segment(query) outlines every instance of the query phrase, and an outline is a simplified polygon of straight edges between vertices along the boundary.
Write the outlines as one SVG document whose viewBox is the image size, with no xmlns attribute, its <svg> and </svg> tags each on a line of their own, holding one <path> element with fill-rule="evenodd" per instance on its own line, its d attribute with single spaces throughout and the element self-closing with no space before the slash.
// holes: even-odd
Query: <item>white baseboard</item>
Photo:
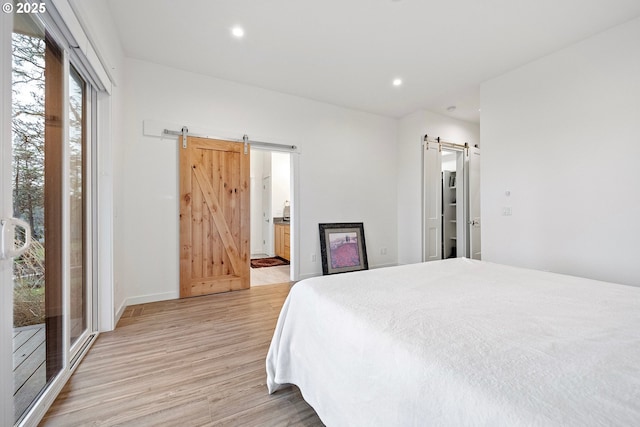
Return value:
<svg viewBox="0 0 640 427">
<path fill-rule="evenodd" d="M 114 328 L 116 327 L 125 310 L 127 306 L 126 301 L 126 299 L 125 299 L 120 306 L 116 312 L 114 318 Z"/>
<path fill-rule="evenodd" d="M 130 297 L 126 299 L 126 306 L 141 304 L 160 301 L 175 299 L 179 298 L 178 291 L 174 292 L 170 292 L 144 295 L 140 296 Z"/>
<path fill-rule="evenodd" d="M 299 281 L 309 278 L 315 277 L 322 276 L 321 272 L 317 273 L 314 273 L 300 274 L 298 282 Z M 376 269 L 389 267 L 393 267 L 399 265 L 396 263 L 388 263 L 390 264 L 385 264 L 370 266 L 370 269 Z"/>
<path fill-rule="evenodd" d="M 372 266 L 371 265 L 370 269 L 375 269 L 391 267 L 392 267 L 400 265 L 396 263 L 391 263 L 387 264 L 384 264 Z"/>
<path fill-rule="evenodd" d="M 322 273 L 313 273 L 309 274 L 300 274 L 299 277 L 298 281 L 314 277 L 317 277 L 322 275 Z"/>
</svg>

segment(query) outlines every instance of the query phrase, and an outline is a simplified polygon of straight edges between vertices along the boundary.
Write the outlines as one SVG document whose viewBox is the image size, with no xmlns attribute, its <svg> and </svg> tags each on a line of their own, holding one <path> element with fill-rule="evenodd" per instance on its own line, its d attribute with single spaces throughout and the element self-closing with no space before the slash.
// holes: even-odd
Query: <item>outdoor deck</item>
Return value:
<svg viewBox="0 0 640 427">
<path fill-rule="evenodd" d="M 23 413 L 43 388 L 45 384 L 46 371 L 45 360 L 46 353 L 45 346 L 45 324 L 27 326 L 13 329 L 13 359 L 14 381 L 14 406 L 16 419 Z"/>
</svg>

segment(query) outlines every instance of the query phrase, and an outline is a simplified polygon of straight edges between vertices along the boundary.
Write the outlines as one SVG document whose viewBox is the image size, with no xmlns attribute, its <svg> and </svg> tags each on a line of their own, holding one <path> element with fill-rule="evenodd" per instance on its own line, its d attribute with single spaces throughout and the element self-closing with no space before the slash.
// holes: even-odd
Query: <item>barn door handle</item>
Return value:
<svg viewBox="0 0 640 427">
<path fill-rule="evenodd" d="M 5 259 L 17 257 L 23 254 L 29 249 L 32 240 L 31 235 L 31 229 L 28 223 L 16 218 L 2 218 L 0 221 L 0 259 Z M 25 241 L 19 248 L 15 248 L 15 241 L 12 227 L 19 227 L 24 229 L 25 237 Z M 10 240 L 9 244 L 6 240 Z"/>
</svg>

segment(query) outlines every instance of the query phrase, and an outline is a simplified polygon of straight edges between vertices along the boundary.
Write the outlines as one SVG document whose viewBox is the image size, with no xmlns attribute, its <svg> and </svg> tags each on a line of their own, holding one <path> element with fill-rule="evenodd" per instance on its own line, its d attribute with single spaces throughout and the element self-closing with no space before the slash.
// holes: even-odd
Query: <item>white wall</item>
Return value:
<svg viewBox="0 0 640 427">
<path fill-rule="evenodd" d="M 640 179 L 638 173 L 640 157 L 640 18 L 633 20 L 487 82 L 481 86 L 482 190 L 482 253 L 485 260 L 640 286 L 640 220 Z M 502 207 L 512 207 L 512 216 L 502 216 Z"/>
<path fill-rule="evenodd" d="M 129 303 L 171 298 L 178 296 L 178 254 L 177 147 L 174 140 L 143 136 L 143 119 L 185 124 L 219 131 L 217 135 L 240 138 L 245 133 L 256 140 L 296 144 L 299 148 L 299 206 L 301 277 L 321 274 L 318 229 L 318 222 L 364 221 L 370 266 L 393 265 L 397 261 L 396 242 L 396 120 L 343 108 L 170 68 L 138 60 L 127 60 L 125 154 L 119 167 L 126 185 L 123 189 L 122 239 L 115 242 L 124 259 L 123 271 Z M 387 255 L 380 255 L 380 247 L 387 247 Z M 311 262 L 311 254 L 316 254 L 317 262 Z"/>
<path fill-rule="evenodd" d="M 69 0 L 85 32 L 98 53 L 104 67 L 112 78 L 111 95 L 100 94 L 98 102 L 98 166 L 98 226 L 99 230 L 98 267 L 98 299 L 100 307 L 99 322 L 100 330 L 112 330 L 124 307 L 126 296 L 125 283 L 121 273 L 122 255 L 111 243 L 122 240 L 121 233 L 122 229 L 119 214 L 122 209 L 122 177 L 115 166 L 121 163 L 123 153 L 122 149 L 124 137 L 123 128 L 125 109 L 123 92 L 124 70 L 124 55 L 108 6 L 104 0 L 95 0 L 90 3 L 77 0 Z"/>
<path fill-rule="evenodd" d="M 397 183 L 398 246 L 398 263 L 403 264 L 422 262 L 422 140 L 425 134 L 434 138 L 439 137 L 445 141 L 463 144 L 467 142 L 472 146 L 480 143 L 480 130 L 477 124 L 459 120 L 435 113 L 426 111 L 418 111 L 404 117 L 399 121 L 397 167 L 398 172 Z"/>
</svg>

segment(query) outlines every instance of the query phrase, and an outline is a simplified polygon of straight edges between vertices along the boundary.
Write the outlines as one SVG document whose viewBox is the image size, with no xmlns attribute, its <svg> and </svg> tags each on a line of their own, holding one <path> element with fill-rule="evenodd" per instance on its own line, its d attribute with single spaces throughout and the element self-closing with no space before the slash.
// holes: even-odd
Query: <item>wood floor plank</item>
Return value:
<svg viewBox="0 0 640 427">
<path fill-rule="evenodd" d="M 45 327 L 31 330 L 30 333 L 22 332 L 17 338 L 28 336 L 27 340 L 14 340 L 13 365 L 13 369 L 15 370 L 33 354 L 45 341 Z M 20 343 L 16 342 L 20 341 Z"/>
<path fill-rule="evenodd" d="M 44 363 L 41 363 L 38 367 L 14 395 L 14 417 L 16 419 L 30 406 L 34 399 L 44 387 L 46 382 L 46 367 Z"/>
<path fill-rule="evenodd" d="M 45 361 L 46 353 L 44 339 L 38 347 L 31 352 L 18 367 L 19 368 L 14 370 L 14 394 L 29 380 Z M 40 391 L 40 389 L 32 391 L 32 396 L 36 396 Z"/>
<path fill-rule="evenodd" d="M 40 331 L 44 329 L 44 325 L 40 327 L 31 327 L 19 329 L 14 332 L 15 335 L 13 341 L 13 349 L 14 353 L 18 351 L 21 347 Z"/>
<path fill-rule="evenodd" d="M 201 297 L 160 302 L 127 307 L 115 331 L 101 334 L 42 421 L 41 426 L 82 426 L 86 425 L 117 426 L 285 426 L 290 425 L 323 426 L 315 412 L 302 398 L 295 386 L 269 396 L 266 386 L 265 359 L 279 312 L 290 288 L 289 283 L 261 286 L 247 290 Z"/>
</svg>

